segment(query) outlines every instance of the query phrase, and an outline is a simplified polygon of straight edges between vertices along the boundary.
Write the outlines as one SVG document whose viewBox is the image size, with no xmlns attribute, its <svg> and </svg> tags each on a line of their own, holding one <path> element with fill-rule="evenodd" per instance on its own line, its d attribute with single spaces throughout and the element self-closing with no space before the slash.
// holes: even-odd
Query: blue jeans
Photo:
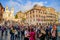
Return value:
<svg viewBox="0 0 60 40">
<path fill-rule="evenodd" d="M 14 40 L 14 34 L 10 36 L 12 37 L 9 39 Z"/>
</svg>

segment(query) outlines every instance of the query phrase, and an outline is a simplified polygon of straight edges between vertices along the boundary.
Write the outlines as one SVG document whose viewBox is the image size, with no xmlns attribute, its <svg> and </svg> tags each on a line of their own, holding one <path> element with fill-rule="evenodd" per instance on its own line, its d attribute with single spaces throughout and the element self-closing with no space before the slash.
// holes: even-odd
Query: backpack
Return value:
<svg viewBox="0 0 60 40">
<path fill-rule="evenodd" d="M 15 30 L 12 30 L 12 33 L 15 33 Z"/>
<path fill-rule="evenodd" d="M 46 34 L 45 29 L 44 31 L 42 28 L 41 33 Z"/>
</svg>

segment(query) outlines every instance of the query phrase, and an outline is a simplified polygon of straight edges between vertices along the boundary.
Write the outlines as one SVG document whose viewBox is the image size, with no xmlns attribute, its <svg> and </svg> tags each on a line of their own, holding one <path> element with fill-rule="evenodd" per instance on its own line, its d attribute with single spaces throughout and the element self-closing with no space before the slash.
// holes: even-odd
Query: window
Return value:
<svg viewBox="0 0 60 40">
<path fill-rule="evenodd" d="M 35 22 L 35 19 L 34 20 Z"/>
<path fill-rule="evenodd" d="M 41 14 L 43 13 L 41 12 L 40 12 Z"/>
<path fill-rule="evenodd" d="M 42 11 L 41 9 L 40 13 L 44 12 Z"/>
<path fill-rule="evenodd" d="M 1 17 L 0 20 L 1 22 Z"/>
<path fill-rule="evenodd" d="M 48 14 L 46 12 L 43 14 Z"/>
<path fill-rule="evenodd" d="M 36 12 L 37 14 L 37 9 Z"/>
<path fill-rule="evenodd" d="M 40 15 L 39 16 L 40 18 Z"/>
<path fill-rule="evenodd" d="M 1 12 L 0 15 L 1 16 L 2 16 Z"/>
<path fill-rule="evenodd" d="M 33 12 L 34 14 L 34 9 Z"/>
<path fill-rule="evenodd" d="M 40 12 L 42 10 L 39 10 L 39 14 Z"/>
<path fill-rule="evenodd" d="M 38 15 L 35 16 L 38 17 Z"/>
<path fill-rule="evenodd" d="M 38 24 L 41 25 L 41 23 Z"/>
<path fill-rule="evenodd" d="M 32 18 L 32 16 L 29 17 Z"/>
<path fill-rule="evenodd" d="M 35 17 L 34 14 L 33 17 Z"/>
<path fill-rule="evenodd" d="M 30 21 L 31 23 L 31 20 Z"/>
<path fill-rule="evenodd" d="M 31 15 L 31 10 L 30 13 Z"/>
</svg>

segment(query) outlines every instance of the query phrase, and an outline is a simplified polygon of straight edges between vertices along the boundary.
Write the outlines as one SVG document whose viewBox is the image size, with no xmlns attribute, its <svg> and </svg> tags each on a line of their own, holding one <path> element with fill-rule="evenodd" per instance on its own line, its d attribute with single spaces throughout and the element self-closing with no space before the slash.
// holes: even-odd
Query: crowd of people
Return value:
<svg viewBox="0 0 60 40">
<path fill-rule="evenodd" d="M 19 25 L 15 26 L 14 25 L 10 25 L 10 27 L 7 27 L 3 25 L 4 26 L 0 26 L 1 35 L 3 38 L 4 34 L 3 36 L 4 32 L 5 32 L 6 37 L 8 35 L 8 31 L 9 29 L 10 39 L 11 40 L 19 40 L 17 39 L 22 40 L 47 40 L 52 39 L 53 40 L 57 40 L 57 29 L 56 25 L 45 25 L 47 26 L 43 25 L 45 26 L 41 25 L 36 25 L 24 26 Z"/>
</svg>

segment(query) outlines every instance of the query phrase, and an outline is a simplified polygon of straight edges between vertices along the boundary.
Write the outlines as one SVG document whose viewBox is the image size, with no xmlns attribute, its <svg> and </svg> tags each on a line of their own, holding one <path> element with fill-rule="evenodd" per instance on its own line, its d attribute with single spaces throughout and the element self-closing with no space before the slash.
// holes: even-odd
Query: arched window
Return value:
<svg viewBox="0 0 60 40">
<path fill-rule="evenodd" d="M 33 12 L 34 14 L 34 9 Z"/>
</svg>

